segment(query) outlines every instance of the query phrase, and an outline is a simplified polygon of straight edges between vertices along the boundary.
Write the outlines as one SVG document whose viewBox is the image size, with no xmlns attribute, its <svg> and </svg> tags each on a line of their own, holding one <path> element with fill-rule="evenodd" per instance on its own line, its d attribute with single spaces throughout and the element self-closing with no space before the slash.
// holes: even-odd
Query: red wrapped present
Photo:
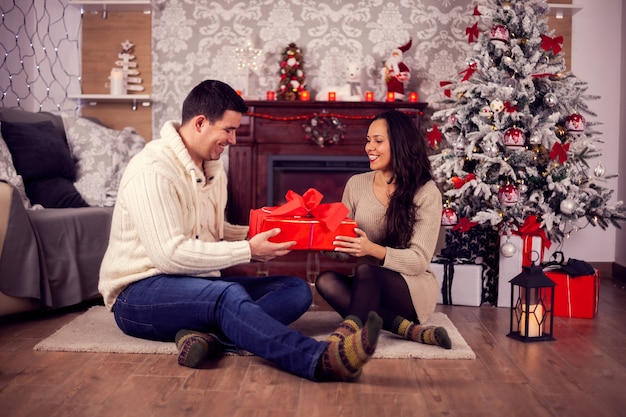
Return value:
<svg viewBox="0 0 626 417">
<path fill-rule="evenodd" d="M 585 318 L 592 318 L 597 314 L 599 297 L 600 278 L 598 269 L 593 275 L 578 276 L 574 277 L 562 271 L 551 271 L 547 270 L 543 272 L 558 285 L 555 287 L 554 316 Z"/>
<path fill-rule="evenodd" d="M 274 228 L 281 228 L 281 233 L 269 239 L 274 242 L 297 241 L 290 249 L 295 250 L 333 250 L 335 237 L 339 235 L 357 237 L 354 228 L 358 226 L 355 221 L 346 217 L 349 211 L 343 203 L 320 204 L 323 196 L 319 191 L 312 188 L 305 192 L 302 196 L 290 190 L 286 195 L 286 203 L 280 206 L 259 208 L 250 211 L 250 220 L 249 237 Z"/>
</svg>

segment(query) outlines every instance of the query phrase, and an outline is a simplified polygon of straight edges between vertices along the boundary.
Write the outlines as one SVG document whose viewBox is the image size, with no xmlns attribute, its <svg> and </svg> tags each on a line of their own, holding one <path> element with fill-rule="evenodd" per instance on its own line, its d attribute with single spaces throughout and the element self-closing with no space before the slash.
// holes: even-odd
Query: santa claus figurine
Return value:
<svg viewBox="0 0 626 417">
<path fill-rule="evenodd" d="M 393 92 L 395 100 L 404 100 L 405 84 L 410 80 L 410 70 L 407 65 L 402 62 L 403 56 L 403 52 L 406 52 L 412 46 L 412 39 L 409 39 L 408 43 L 393 50 L 388 58 L 385 62 L 384 68 L 381 69 L 381 73 L 386 84 L 388 93 Z"/>
</svg>

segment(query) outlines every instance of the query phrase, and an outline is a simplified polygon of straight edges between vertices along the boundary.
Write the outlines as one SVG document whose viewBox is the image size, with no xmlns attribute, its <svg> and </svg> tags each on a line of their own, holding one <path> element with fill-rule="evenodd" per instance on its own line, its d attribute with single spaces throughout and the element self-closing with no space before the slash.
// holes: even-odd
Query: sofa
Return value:
<svg viewBox="0 0 626 417">
<path fill-rule="evenodd" d="M 121 176 L 130 158 L 143 148 L 145 140 L 130 127 L 119 130 L 109 129 L 95 120 L 62 113 L 30 112 L 19 109 L 0 108 L 0 317 L 37 309 L 58 309 L 100 297 L 97 289 L 100 264 L 108 243 L 113 208 Z"/>
</svg>

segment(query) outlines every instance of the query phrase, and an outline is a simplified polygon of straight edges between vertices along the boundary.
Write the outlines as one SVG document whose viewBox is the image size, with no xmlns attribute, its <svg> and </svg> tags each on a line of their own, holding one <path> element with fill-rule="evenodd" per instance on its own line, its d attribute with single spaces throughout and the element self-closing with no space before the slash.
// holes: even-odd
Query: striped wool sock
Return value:
<svg viewBox="0 0 626 417">
<path fill-rule="evenodd" d="M 179 353 L 178 360 L 179 365 L 195 368 L 200 366 L 204 359 L 217 353 L 220 349 L 220 345 L 219 341 L 209 334 L 202 333 L 190 330 L 183 329 L 178 331 L 175 337 L 176 345 Z"/>
<path fill-rule="evenodd" d="M 348 315 L 337 328 L 326 340 L 333 342 L 338 342 L 345 339 L 348 336 L 355 333 L 363 327 L 361 321 L 358 317 L 353 315 Z"/>
<path fill-rule="evenodd" d="M 323 352 L 318 363 L 319 374 L 323 379 L 327 379 L 345 381 L 353 381 L 361 374 L 362 368 L 369 360 L 375 351 L 382 326 L 382 319 L 374 312 L 370 312 L 367 321 L 363 327 L 355 332 L 344 336 L 350 328 L 350 332 L 354 328 L 352 323 L 343 322 L 335 332 L 329 338 L 329 344 Z M 358 325 L 358 322 L 353 322 Z"/>
<path fill-rule="evenodd" d="M 396 333 L 405 338 L 420 343 L 439 346 L 447 349 L 451 349 L 451 342 L 449 337 L 445 328 L 432 326 L 422 326 L 405 319 L 397 320 L 393 323 L 399 322 L 400 323 L 393 327 L 397 329 Z"/>
</svg>

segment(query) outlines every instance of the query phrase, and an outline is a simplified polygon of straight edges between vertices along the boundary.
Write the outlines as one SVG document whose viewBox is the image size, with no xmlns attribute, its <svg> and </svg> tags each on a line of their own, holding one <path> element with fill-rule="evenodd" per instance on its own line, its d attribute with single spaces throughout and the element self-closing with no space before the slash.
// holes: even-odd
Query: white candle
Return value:
<svg viewBox="0 0 626 417">
<path fill-rule="evenodd" d="M 112 68 L 110 75 L 110 95 L 121 95 L 126 94 L 124 83 L 124 76 L 122 68 Z"/>
<path fill-rule="evenodd" d="M 531 304 L 528 313 L 528 337 L 537 337 L 542 335 L 543 306 L 540 304 Z M 520 323 L 520 336 L 526 336 L 526 330 L 525 326 L 526 316 L 526 304 L 522 304 L 522 313 Z"/>
</svg>

